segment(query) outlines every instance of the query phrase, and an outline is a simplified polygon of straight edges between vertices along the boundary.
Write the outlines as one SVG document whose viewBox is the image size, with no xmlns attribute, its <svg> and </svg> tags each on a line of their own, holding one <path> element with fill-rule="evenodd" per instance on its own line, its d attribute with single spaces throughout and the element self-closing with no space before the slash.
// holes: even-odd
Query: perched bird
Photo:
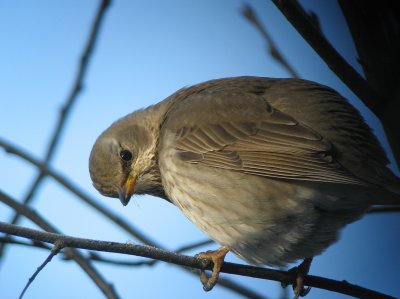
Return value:
<svg viewBox="0 0 400 299">
<path fill-rule="evenodd" d="M 334 90 L 313 82 L 296 79 L 280 79 L 253 77 L 237 77 L 210 81 L 179 90 L 158 104 L 129 114 L 111 125 L 95 142 L 90 156 L 89 169 L 95 188 L 105 196 L 119 197 L 123 205 L 127 205 L 132 194 L 150 194 L 166 199 L 175 205 L 197 226 L 212 239 L 222 246 L 218 251 L 201 253 L 198 257 L 213 260 L 213 275 L 208 279 L 203 272 L 201 277 L 205 289 L 209 290 L 215 285 L 225 254 L 230 251 L 249 263 L 257 265 L 283 266 L 301 259 L 305 260 L 299 268 L 295 289 L 297 295 L 304 293 L 303 282 L 313 258 L 337 240 L 339 230 L 347 224 L 358 219 L 374 204 L 400 204 L 400 180 L 387 168 L 388 160 L 377 140 L 356 109 Z"/>
</svg>

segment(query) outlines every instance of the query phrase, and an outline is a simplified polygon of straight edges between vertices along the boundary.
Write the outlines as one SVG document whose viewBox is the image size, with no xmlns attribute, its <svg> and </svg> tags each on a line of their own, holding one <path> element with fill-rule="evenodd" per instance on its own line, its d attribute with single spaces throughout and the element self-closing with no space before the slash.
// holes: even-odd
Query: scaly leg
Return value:
<svg viewBox="0 0 400 299">
<path fill-rule="evenodd" d="M 203 285 L 203 289 L 206 291 L 210 291 L 216 284 L 218 280 L 220 271 L 226 255 L 229 251 L 228 247 L 223 246 L 217 250 L 212 250 L 205 252 L 200 253 L 195 256 L 197 259 L 206 260 L 213 263 L 213 268 L 211 277 L 207 277 L 207 276 L 204 270 L 201 270 L 200 279 Z"/>
<path fill-rule="evenodd" d="M 306 290 L 304 287 L 304 280 L 308 273 L 311 265 L 312 259 L 313 258 L 306 258 L 299 266 L 295 268 L 296 273 L 297 271 L 297 276 L 295 284 L 292 286 L 294 287 L 295 299 L 296 299 L 300 296 L 302 297 L 306 296 L 309 292 L 311 288 L 312 287 L 308 287 Z"/>
</svg>

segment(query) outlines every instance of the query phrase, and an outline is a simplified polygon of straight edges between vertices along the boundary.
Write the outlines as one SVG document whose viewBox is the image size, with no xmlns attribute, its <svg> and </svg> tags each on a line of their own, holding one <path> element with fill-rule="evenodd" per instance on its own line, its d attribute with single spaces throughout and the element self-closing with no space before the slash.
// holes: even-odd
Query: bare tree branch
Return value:
<svg viewBox="0 0 400 299">
<path fill-rule="evenodd" d="M 89 252 L 89 256 L 91 260 L 96 261 L 112 264 L 126 266 L 152 266 L 156 264 L 161 261 L 155 259 L 153 260 L 128 261 L 126 261 L 111 259 L 103 257 L 93 252 Z M 174 252 L 179 253 L 181 253 L 201 247 L 212 244 L 215 242 L 211 240 L 203 240 L 205 241 L 198 242 L 191 244 L 183 246 L 175 250 L 174 251 Z M 39 243 L 42 244 L 44 243 Z"/>
<path fill-rule="evenodd" d="M 357 50 L 359 63 L 362 67 L 368 82 L 381 96 L 384 101 L 380 102 L 378 111 L 375 111 L 383 124 L 398 166 L 400 167 L 400 141 L 399 137 L 400 127 L 400 123 L 398 120 L 398 113 L 400 110 L 400 77 L 399 73 L 400 63 L 400 58 L 398 54 L 400 51 L 400 7 L 399 2 L 390 0 L 383 3 L 378 3 L 375 1 L 339 0 L 338 2 L 345 18 L 350 32 Z"/>
<path fill-rule="evenodd" d="M 136 261 L 128 260 L 113 259 L 106 257 L 102 256 L 96 252 L 88 251 L 88 259 L 98 262 L 115 265 L 122 266 L 128 266 L 132 267 L 139 266 L 152 266 L 159 262 L 159 260 L 148 260 L 148 259 Z M 21 245 L 21 246 L 38 248 L 48 250 L 52 248 L 45 243 L 32 240 L 29 242 L 18 240 L 15 238 L 7 235 L 5 236 L 0 236 L 0 243 L 6 243 L 16 245 Z M 177 253 L 182 253 L 186 251 L 194 249 L 204 245 L 207 245 L 214 242 L 210 240 L 205 241 L 199 242 L 192 245 L 182 247 L 178 249 L 173 251 Z M 72 260 L 68 255 L 64 255 L 63 259 L 66 261 Z"/>
<path fill-rule="evenodd" d="M 64 105 L 61 109 L 57 124 L 51 138 L 45 155 L 44 164 L 48 164 L 54 155 L 56 148 L 61 136 L 71 110 L 79 95 L 83 88 L 83 82 L 95 44 L 99 34 L 100 26 L 104 18 L 105 13 L 110 4 L 110 0 L 102 0 L 100 4 L 96 15 L 84 50 L 81 57 L 80 62 L 74 84 L 68 97 Z M 28 204 L 34 197 L 35 193 L 45 176 L 41 171 L 36 177 L 28 190 L 27 194 L 23 200 L 24 204 Z M 17 223 L 20 214 L 15 214 L 10 223 Z M 0 260 L 4 249 L 4 245 L 0 244 Z"/>
<path fill-rule="evenodd" d="M 325 62 L 330 69 L 363 101 L 365 105 L 369 107 L 373 111 L 379 104 L 379 97 L 375 91 L 370 86 L 345 59 L 341 56 L 324 36 L 318 28 L 314 26 L 313 22 L 298 2 L 294 0 L 272 0 L 275 5 L 301 35 Z"/>
<path fill-rule="evenodd" d="M 398 206 L 379 206 L 377 207 L 372 207 L 368 212 L 368 214 L 385 213 L 389 213 L 400 212 L 400 207 Z"/>
<path fill-rule="evenodd" d="M 120 266 L 128 266 L 132 267 L 141 266 L 152 266 L 161 261 L 154 259 L 144 259 L 139 261 L 117 260 L 112 259 L 103 257 L 92 251 L 88 251 L 88 259 L 97 262 L 105 263 Z M 267 296 L 258 294 L 250 289 L 242 286 L 228 279 L 221 277 L 219 280 L 218 284 L 224 287 L 241 295 L 246 298 L 255 299 L 268 299 Z M 51 250 L 51 247 L 42 242 L 31 240 L 33 242 L 23 242 L 7 236 L 8 237 L 0 237 L 0 242 L 6 242 L 12 244 L 44 249 Z M 66 261 L 71 261 L 72 259 L 67 255 L 65 255 L 61 258 Z M 197 275 L 196 273 L 190 272 L 195 275 Z M 181 269 L 187 269 L 186 267 Z"/>
<path fill-rule="evenodd" d="M 19 295 L 19 299 L 22 299 L 25 293 L 30 285 L 34 280 L 41 270 L 51 261 L 54 256 L 58 254 L 63 247 L 63 243 L 62 239 L 61 239 L 56 242 L 55 242 L 53 247 L 49 255 L 46 259 L 37 269 L 34 273 L 29 279 L 20 296 Z"/>
<path fill-rule="evenodd" d="M 132 255 L 161 260 L 162 261 L 196 269 L 203 269 L 204 267 L 201 259 L 179 254 L 156 248 L 151 246 L 101 241 L 90 239 L 79 238 L 53 233 L 39 231 L 2 222 L 0 222 L 0 231 L 5 233 L 49 243 L 53 244 L 59 240 L 64 241 L 64 246 L 69 247 L 92 250 L 118 253 Z M 309 286 L 320 288 L 360 298 L 394 298 L 394 297 L 363 288 L 344 281 L 338 281 L 309 275 L 305 279 L 305 284 Z M 268 269 L 225 262 L 221 270 L 221 272 L 257 278 L 273 280 L 291 284 L 296 278 L 295 273 L 286 271 Z M 207 265 L 206 269 L 211 270 L 211 265 Z"/>
<path fill-rule="evenodd" d="M 72 257 L 77 263 L 88 275 L 99 288 L 103 292 L 107 298 L 114 299 L 118 299 L 119 297 L 114 290 L 112 285 L 106 282 L 102 276 L 80 252 L 73 248 L 65 248 L 65 253 Z M 57 234 L 58 230 L 50 223 L 47 221 L 36 212 L 28 207 L 17 202 L 7 195 L 0 190 L 0 201 L 12 208 L 17 212 L 27 218 L 40 227 L 49 232 Z"/>
<path fill-rule="evenodd" d="M 397 118 L 399 105 L 400 105 L 398 88 L 396 88 L 396 92 L 387 97 L 386 92 L 381 90 L 376 90 L 376 86 L 363 78 L 357 72 L 335 49 L 315 25 L 313 21 L 304 10 L 302 6 L 295 0 L 272 0 L 275 5 L 304 39 L 316 52 L 325 62 L 329 68 L 333 71 L 342 82 L 347 85 L 368 108 L 378 116 L 383 126 L 395 158 L 398 167 L 400 164 L 400 142 L 398 136 L 400 126 Z M 354 11 L 360 15 L 364 15 L 364 19 L 369 17 L 365 15 L 366 12 L 365 1 L 355 1 L 359 4 L 365 5 L 363 9 Z M 370 48 L 380 47 L 379 41 L 368 45 Z M 360 24 L 363 32 L 370 32 L 365 27 L 364 22 Z M 386 5 L 376 5 L 372 4 L 374 10 Z M 384 19 L 390 19 L 382 15 L 382 9 L 377 14 Z M 394 30 L 398 31 L 398 23 L 393 23 Z M 385 57 L 391 65 L 397 62 Z M 398 77 L 395 86 L 399 85 Z M 340 3 L 346 3 L 350 1 L 343 1 Z M 386 25 L 392 21 L 388 20 Z M 377 26 L 374 22 L 373 27 Z M 380 35 L 386 35 L 381 32 Z M 396 58 L 398 56 L 396 51 Z"/>
<path fill-rule="evenodd" d="M 91 260 L 96 261 L 112 264 L 126 266 L 152 266 L 159 262 L 159 260 L 150 260 L 132 261 L 128 261 L 116 260 L 103 257 L 102 257 L 96 253 L 92 252 L 91 251 L 89 255 Z M 191 250 L 214 243 L 214 241 L 210 240 L 203 240 L 205 241 L 198 242 L 184 246 L 181 247 L 175 250 L 174 251 L 174 252 L 179 253 L 183 253 L 183 252 Z M 44 243 L 39 243 L 42 244 Z"/>
<path fill-rule="evenodd" d="M 264 26 L 262 24 L 254 11 L 250 5 L 247 4 L 242 7 L 242 14 L 260 33 L 263 37 L 265 41 L 268 48 L 269 53 L 277 62 L 281 64 L 284 69 L 294 78 L 299 78 L 299 76 L 295 69 L 294 69 L 283 55 L 281 51 L 278 48 L 275 42 Z"/>
</svg>

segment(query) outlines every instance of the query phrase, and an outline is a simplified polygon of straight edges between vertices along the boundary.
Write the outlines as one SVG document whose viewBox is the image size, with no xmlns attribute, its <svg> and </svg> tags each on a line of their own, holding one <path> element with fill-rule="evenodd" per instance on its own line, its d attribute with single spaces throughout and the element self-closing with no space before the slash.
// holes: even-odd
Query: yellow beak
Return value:
<svg viewBox="0 0 400 299">
<path fill-rule="evenodd" d="M 129 201 L 134 192 L 135 184 L 136 181 L 135 178 L 130 175 L 129 175 L 126 181 L 121 187 L 119 193 L 119 198 L 124 207 L 125 206 L 129 203 Z"/>
</svg>

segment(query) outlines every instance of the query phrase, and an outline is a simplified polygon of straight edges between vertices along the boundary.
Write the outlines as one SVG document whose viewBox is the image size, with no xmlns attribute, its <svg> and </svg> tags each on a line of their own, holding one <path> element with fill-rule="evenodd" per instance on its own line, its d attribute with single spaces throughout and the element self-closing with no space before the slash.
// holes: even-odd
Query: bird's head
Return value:
<svg viewBox="0 0 400 299">
<path fill-rule="evenodd" d="M 113 124 L 104 132 L 99 136 L 92 149 L 89 161 L 89 169 L 91 178 L 94 186 L 101 194 L 111 197 L 118 197 L 123 205 L 127 205 L 130 199 L 133 194 L 149 194 L 162 197 L 165 197 L 161 182 L 159 170 L 157 163 L 157 141 L 159 134 L 159 120 L 157 116 L 151 117 L 154 113 L 153 109 L 148 109 L 135 112 L 121 119 Z"/>
</svg>

